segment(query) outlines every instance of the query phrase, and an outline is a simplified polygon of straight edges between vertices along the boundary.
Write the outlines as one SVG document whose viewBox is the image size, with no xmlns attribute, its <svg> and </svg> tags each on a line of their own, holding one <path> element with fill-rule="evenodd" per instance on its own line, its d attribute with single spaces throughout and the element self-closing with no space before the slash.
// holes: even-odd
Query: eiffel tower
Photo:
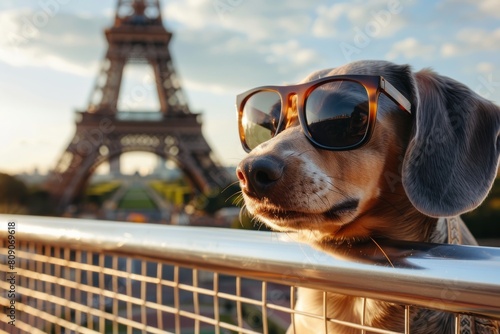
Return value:
<svg viewBox="0 0 500 334">
<path fill-rule="evenodd" d="M 168 47 L 172 34 L 163 27 L 159 0 L 118 0 L 113 27 L 104 30 L 109 46 L 86 111 L 76 113 L 76 133 L 47 179 L 46 186 L 56 203 L 58 212 L 62 212 L 67 206 L 80 198 L 90 176 L 101 163 L 109 161 L 111 168 L 117 168 L 120 155 L 126 152 L 137 151 L 151 152 L 166 160 L 173 160 L 189 179 L 196 190 L 203 193 L 207 193 L 227 185 L 231 181 L 228 173 L 216 162 L 211 149 L 202 134 L 200 115 L 190 112 L 173 65 Z M 159 112 L 118 111 L 117 107 L 124 66 L 130 63 L 149 64 L 153 70 L 160 107 Z"/>
</svg>

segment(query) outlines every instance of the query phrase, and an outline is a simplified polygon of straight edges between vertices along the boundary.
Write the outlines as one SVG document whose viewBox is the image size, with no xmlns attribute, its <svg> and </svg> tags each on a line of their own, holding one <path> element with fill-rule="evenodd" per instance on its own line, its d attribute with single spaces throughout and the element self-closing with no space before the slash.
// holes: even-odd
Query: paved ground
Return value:
<svg viewBox="0 0 500 334">
<path fill-rule="evenodd" d="M 131 214 L 139 214 L 144 216 L 148 222 L 164 222 L 169 220 L 172 210 L 172 206 L 166 202 L 147 184 L 139 180 L 125 180 L 120 187 L 107 202 L 104 208 L 105 219 L 126 221 Z M 121 200 L 129 191 L 141 189 L 147 197 L 155 204 L 155 208 L 144 209 L 136 208 L 120 208 L 119 204 Z"/>
</svg>

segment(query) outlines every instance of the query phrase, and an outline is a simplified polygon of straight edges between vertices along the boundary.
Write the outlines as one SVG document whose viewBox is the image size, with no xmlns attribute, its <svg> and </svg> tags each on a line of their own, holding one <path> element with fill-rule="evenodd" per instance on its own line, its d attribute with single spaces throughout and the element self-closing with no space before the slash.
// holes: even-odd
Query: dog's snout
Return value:
<svg viewBox="0 0 500 334">
<path fill-rule="evenodd" d="M 249 196 L 260 197 L 264 196 L 266 191 L 279 180 L 282 176 L 284 168 L 284 162 L 275 158 L 269 157 L 257 157 L 259 158 L 246 159 L 241 162 L 237 169 L 237 176 L 240 181 L 240 184 L 242 188 Z"/>
</svg>

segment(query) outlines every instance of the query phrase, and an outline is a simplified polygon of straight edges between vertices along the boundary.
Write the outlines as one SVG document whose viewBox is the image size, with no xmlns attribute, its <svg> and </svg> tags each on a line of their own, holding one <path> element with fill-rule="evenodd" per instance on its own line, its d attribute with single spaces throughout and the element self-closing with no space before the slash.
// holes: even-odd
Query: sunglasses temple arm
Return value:
<svg viewBox="0 0 500 334">
<path fill-rule="evenodd" d="M 383 90 L 392 100 L 402 106 L 407 112 L 411 114 L 411 104 L 395 87 L 382 77 L 381 77 L 380 81 L 380 85 Z"/>
</svg>

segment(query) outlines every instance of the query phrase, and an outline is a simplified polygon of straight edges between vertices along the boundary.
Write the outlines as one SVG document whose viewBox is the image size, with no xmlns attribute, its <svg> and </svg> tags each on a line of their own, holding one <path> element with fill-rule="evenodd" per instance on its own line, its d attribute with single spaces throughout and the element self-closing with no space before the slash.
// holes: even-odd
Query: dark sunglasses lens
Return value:
<svg viewBox="0 0 500 334">
<path fill-rule="evenodd" d="M 363 85 L 349 81 L 333 81 L 321 85 L 315 88 L 308 96 L 305 105 L 305 116 L 309 132 L 314 141 L 321 145 L 331 148 L 341 149 L 350 147 L 359 144 L 366 135 L 368 130 L 369 110 L 369 101 L 368 94 Z"/>
<path fill-rule="evenodd" d="M 240 130 L 248 148 L 253 149 L 260 144 L 272 138 L 276 133 L 280 116 L 281 108 L 281 100 L 280 96 L 277 92 L 269 91 L 259 91 L 250 96 L 246 101 L 243 108 L 243 112 L 241 118 Z"/>
</svg>

